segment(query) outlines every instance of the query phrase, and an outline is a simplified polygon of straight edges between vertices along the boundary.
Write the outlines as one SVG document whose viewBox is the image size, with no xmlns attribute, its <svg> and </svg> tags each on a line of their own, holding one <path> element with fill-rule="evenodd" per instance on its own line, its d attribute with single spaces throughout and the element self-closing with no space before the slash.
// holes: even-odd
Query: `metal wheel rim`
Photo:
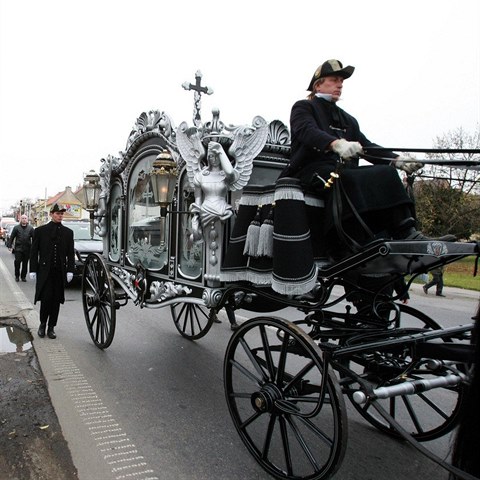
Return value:
<svg viewBox="0 0 480 480">
<path fill-rule="evenodd" d="M 180 302 L 170 306 L 172 318 L 177 329 L 182 336 L 191 340 L 196 340 L 206 335 L 212 326 L 214 317 L 213 318 L 214 311 L 204 306 L 197 303 Z"/>
<path fill-rule="evenodd" d="M 321 410 L 312 417 L 314 410 L 313 404 L 319 400 L 319 392 L 308 395 L 306 380 L 318 376 L 315 388 L 319 386 L 324 371 L 319 348 L 304 332 L 292 323 L 276 318 L 258 317 L 244 323 L 232 336 L 227 348 L 224 364 L 224 384 L 227 403 L 233 423 L 243 442 L 256 461 L 270 474 L 277 478 L 295 480 L 308 480 L 329 478 L 340 466 L 346 449 L 347 437 L 347 422 L 344 400 L 335 377 L 329 372 L 326 384 L 327 393 Z M 258 335 L 264 350 L 252 348 L 250 337 Z M 246 386 L 238 387 L 236 375 L 242 377 Z M 255 358 L 262 354 L 266 358 L 255 365 Z M 283 329 L 284 335 L 276 335 L 275 329 Z M 283 343 L 285 361 L 280 360 Z M 287 369 L 282 373 L 282 362 Z M 278 350 L 270 347 L 277 347 L 273 342 L 278 342 Z M 300 365 L 294 366 L 298 359 Z"/>
</svg>

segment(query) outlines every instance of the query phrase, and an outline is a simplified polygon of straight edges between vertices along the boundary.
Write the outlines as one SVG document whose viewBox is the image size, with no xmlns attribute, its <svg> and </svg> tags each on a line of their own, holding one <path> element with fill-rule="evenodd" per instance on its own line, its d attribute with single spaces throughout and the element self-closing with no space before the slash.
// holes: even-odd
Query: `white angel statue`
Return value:
<svg viewBox="0 0 480 480">
<path fill-rule="evenodd" d="M 194 189 L 195 202 L 190 205 L 190 211 L 194 214 L 192 219 L 193 239 L 197 240 L 202 238 L 202 231 L 209 225 L 218 220 L 223 222 L 233 215 L 233 207 L 226 201 L 228 190 L 241 190 L 249 181 L 253 165 L 253 160 L 260 152 L 264 146 L 268 135 L 268 124 L 260 117 L 255 117 L 255 127 L 245 126 L 237 128 L 232 135 L 227 136 L 214 132 L 201 138 L 202 131 L 195 127 L 189 128 L 186 122 L 181 123 L 177 131 L 177 146 L 186 163 L 189 180 Z M 224 150 L 222 144 L 215 140 L 232 142 L 227 152 L 233 158 L 233 164 Z M 207 151 L 205 151 L 204 141 L 207 141 Z M 206 155 L 206 166 L 204 163 Z"/>
</svg>

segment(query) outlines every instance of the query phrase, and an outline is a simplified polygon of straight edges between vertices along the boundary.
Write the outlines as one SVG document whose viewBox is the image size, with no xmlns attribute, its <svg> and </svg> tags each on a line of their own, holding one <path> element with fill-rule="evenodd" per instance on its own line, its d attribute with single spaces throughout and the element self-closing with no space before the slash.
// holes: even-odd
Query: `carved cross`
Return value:
<svg viewBox="0 0 480 480">
<path fill-rule="evenodd" d="M 205 86 L 201 86 L 202 73 L 198 70 L 195 74 L 195 84 L 188 82 L 183 82 L 182 87 L 186 90 L 194 90 L 194 113 L 193 122 L 195 126 L 199 127 L 201 124 L 201 113 L 200 115 L 201 107 L 201 94 L 204 93 L 208 95 L 213 94 L 213 90 L 209 87 Z"/>
</svg>

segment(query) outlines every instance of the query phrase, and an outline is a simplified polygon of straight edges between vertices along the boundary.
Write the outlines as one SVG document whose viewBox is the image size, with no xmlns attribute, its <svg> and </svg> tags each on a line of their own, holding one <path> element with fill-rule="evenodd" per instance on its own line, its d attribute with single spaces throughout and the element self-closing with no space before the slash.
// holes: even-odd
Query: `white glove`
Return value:
<svg viewBox="0 0 480 480">
<path fill-rule="evenodd" d="M 400 156 L 395 159 L 392 162 L 395 167 L 396 168 L 406 172 L 407 174 L 411 174 L 424 167 L 424 164 L 416 161 L 404 156 Z"/>
<path fill-rule="evenodd" d="M 73 277 L 73 273 L 71 272 L 67 272 L 66 277 L 67 283 L 70 283 L 72 281 Z"/>
<path fill-rule="evenodd" d="M 359 142 L 349 141 L 344 139 L 340 139 L 332 142 L 331 147 L 334 152 L 338 154 L 341 158 L 346 159 L 350 159 L 356 157 L 363 152 L 362 146 Z"/>
<path fill-rule="evenodd" d="M 36 279 L 36 272 L 30 272 L 29 276 L 31 280 L 35 281 Z"/>
</svg>

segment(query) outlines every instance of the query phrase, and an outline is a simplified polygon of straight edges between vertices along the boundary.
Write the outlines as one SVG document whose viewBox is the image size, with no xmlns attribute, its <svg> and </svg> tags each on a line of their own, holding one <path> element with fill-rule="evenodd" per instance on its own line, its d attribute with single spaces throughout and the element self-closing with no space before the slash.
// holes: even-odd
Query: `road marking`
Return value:
<svg viewBox="0 0 480 480">
<path fill-rule="evenodd" d="M 101 399 L 90 385 L 61 343 L 55 341 L 54 345 L 46 347 L 47 355 L 53 367 L 53 379 L 62 382 L 73 403 L 82 423 L 86 426 L 96 444 L 97 449 L 103 454 L 103 458 L 113 473 L 115 480 L 123 480 L 131 478 L 137 480 L 159 480 L 135 446 L 128 437 L 120 425 L 109 412 Z"/>
</svg>

